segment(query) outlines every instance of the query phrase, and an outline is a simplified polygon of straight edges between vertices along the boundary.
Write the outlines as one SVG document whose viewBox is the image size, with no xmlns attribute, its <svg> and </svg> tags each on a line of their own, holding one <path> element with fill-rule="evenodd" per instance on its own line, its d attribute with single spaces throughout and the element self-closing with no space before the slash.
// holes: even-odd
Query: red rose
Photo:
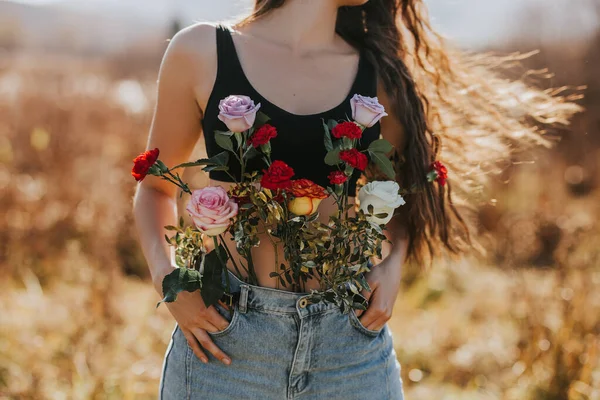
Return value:
<svg viewBox="0 0 600 400">
<path fill-rule="evenodd" d="M 442 186 L 446 185 L 447 178 L 447 174 L 448 170 L 440 161 L 436 161 L 432 164 L 431 168 L 437 173 L 437 176 L 435 180 Z"/>
<path fill-rule="evenodd" d="M 356 149 L 354 147 L 353 149 L 340 151 L 339 156 L 340 159 L 345 162 L 349 165 L 362 171 L 364 171 L 367 165 L 368 161 L 367 156 Z"/>
<path fill-rule="evenodd" d="M 347 121 L 337 124 L 332 130 L 332 135 L 336 138 L 347 137 L 351 139 L 359 139 L 362 135 L 362 129 L 354 122 Z"/>
<path fill-rule="evenodd" d="M 143 180 L 148 173 L 150 169 L 154 164 L 158 158 L 159 152 L 159 148 L 155 148 L 147 151 L 137 156 L 134 160 L 134 165 L 131 171 L 132 176 L 139 182 Z"/>
<path fill-rule="evenodd" d="M 269 140 L 277 136 L 277 132 L 276 128 L 269 124 L 264 124 L 248 139 L 248 143 L 253 145 L 252 146 L 256 148 L 269 142 Z"/>
<path fill-rule="evenodd" d="M 347 179 L 347 177 L 345 173 L 341 171 L 337 170 L 338 171 L 332 171 L 328 176 L 329 182 L 333 185 L 340 185 L 344 183 Z"/>
<path fill-rule="evenodd" d="M 279 189 L 283 189 L 288 188 L 291 184 L 291 178 L 294 174 L 293 169 L 283 162 L 279 160 L 274 160 L 267 170 L 263 169 L 263 175 L 260 182 L 262 187 L 273 190 Z"/>
</svg>

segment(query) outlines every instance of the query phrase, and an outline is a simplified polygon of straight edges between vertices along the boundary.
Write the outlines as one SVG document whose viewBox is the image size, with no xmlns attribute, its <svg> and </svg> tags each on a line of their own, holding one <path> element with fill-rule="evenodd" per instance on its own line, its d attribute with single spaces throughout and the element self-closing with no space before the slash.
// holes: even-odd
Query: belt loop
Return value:
<svg viewBox="0 0 600 400">
<path fill-rule="evenodd" d="M 241 287 L 240 292 L 240 296 L 238 306 L 238 311 L 242 313 L 246 313 L 247 309 L 247 304 L 248 296 L 249 286 L 245 284 L 242 284 Z"/>
</svg>

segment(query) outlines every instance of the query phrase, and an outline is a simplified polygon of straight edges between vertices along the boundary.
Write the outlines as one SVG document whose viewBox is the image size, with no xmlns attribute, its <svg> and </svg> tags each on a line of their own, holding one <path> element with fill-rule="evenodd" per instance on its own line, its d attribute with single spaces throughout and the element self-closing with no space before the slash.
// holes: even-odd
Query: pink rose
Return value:
<svg viewBox="0 0 600 400">
<path fill-rule="evenodd" d="M 225 123 L 231 132 L 242 132 L 248 130 L 254 123 L 256 116 L 256 114 L 260 107 L 260 103 L 256 106 L 250 97 L 241 95 L 231 95 L 220 101 L 219 106 L 220 113 L 219 113 L 218 118 Z"/>
<path fill-rule="evenodd" d="M 232 218 L 236 216 L 238 212 L 238 205 L 234 200 L 229 198 L 226 191 L 220 186 L 211 186 L 193 191 L 191 198 L 186 208 L 190 215 L 196 227 L 205 234 L 211 236 L 216 236 L 222 233 L 229 227 Z"/>
<path fill-rule="evenodd" d="M 358 123 L 368 128 L 374 125 L 383 117 L 388 115 L 385 111 L 384 107 L 379 103 L 377 97 L 369 97 L 356 94 L 351 99 L 352 118 Z"/>
</svg>

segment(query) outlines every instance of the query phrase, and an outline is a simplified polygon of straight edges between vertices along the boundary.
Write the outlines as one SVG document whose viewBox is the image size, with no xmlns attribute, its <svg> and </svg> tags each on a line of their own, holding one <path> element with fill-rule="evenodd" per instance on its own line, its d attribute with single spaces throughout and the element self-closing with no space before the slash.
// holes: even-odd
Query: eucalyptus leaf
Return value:
<svg viewBox="0 0 600 400">
<path fill-rule="evenodd" d="M 270 119 L 271 118 L 262 112 L 260 110 L 256 115 L 255 124 L 254 122 L 254 127 L 257 128 L 263 125 L 269 121 Z"/>
<path fill-rule="evenodd" d="M 203 168 L 201 169 L 206 172 L 215 171 L 225 171 L 229 169 L 229 167 L 228 166 L 214 165 L 210 165 Z"/>
<path fill-rule="evenodd" d="M 378 139 L 372 142 L 371 142 L 368 148 L 368 150 L 372 151 L 373 152 L 378 152 L 387 153 L 393 149 L 393 146 L 385 139 Z"/>
<path fill-rule="evenodd" d="M 325 122 L 323 122 L 324 132 L 325 130 L 324 139 L 324 145 L 327 151 L 331 151 L 333 149 L 333 145 L 330 133 L 329 128 Z"/>
<path fill-rule="evenodd" d="M 338 123 L 336 120 L 330 119 L 329 121 L 328 119 L 327 125 L 330 131 L 333 130 Z"/>
<path fill-rule="evenodd" d="M 222 134 L 215 134 L 215 140 L 217 144 L 221 147 L 225 149 L 233 152 L 233 144 L 230 138 L 229 137 Z"/>
<path fill-rule="evenodd" d="M 395 179 L 395 172 L 392 164 L 385 154 L 378 152 L 374 152 L 370 150 L 369 151 L 372 159 L 374 160 L 376 164 L 387 177 L 391 179 Z"/>
<path fill-rule="evenodd" d="M 341 161 L 339 157 L 340 149 L 339 147 L 331 150 L 327 153 L 324 159 L 325 163 L 329 165 L 337 165 Z"/>
</svg>

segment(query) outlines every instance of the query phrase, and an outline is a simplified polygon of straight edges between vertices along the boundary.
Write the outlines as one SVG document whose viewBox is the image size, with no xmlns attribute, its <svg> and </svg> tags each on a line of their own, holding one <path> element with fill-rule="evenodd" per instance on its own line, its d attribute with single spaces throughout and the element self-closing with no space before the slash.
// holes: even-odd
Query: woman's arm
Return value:
<svg viewBox="0 0 600 400">
<path fill-rule="evenodd" d="M 197 25 L 179 32 L 170 42 L 162 61 L 159 74 L 157 100 L 146 148 L 151 149 L 157 147 L 160 151 L 159 158 L 167 165 L 174 165 L 188 161 L 195 144 L 200 137 L 202 112 L 199 102 L 203 102 L 209 92 L 216 75 L 216 61 L 215 28 L 209 25 Z M 169 246 L 164 238 L 166 232 L 164 225 L 177 225 L 177 187 L 171 183 L 148 174 L 138 185 L 134 198 L 133 207 L 135 223 L 142 249 L 150 270 L 155 289 L 162 298 L 162 278 L 176 267 Z M 166 304 L 195 353 L 202 361 L 209 361 L 199 344 L 225 362 L 228 358 L 212 341 L 206 331 L 214 332 L 228 327 L 228 321 L 213 307 L 206 307 L 198 291 L 180 293 L 175 302 Z"/>
<path fill-rule="evenodd" d="M 384 242 L 382 246 L 382 260 L 365 276 L 371 288 L 370 292 L 366 291 L 362 293 L 370 303 L 367 310 L 361 313 L 359 309 L 357 313 L 362 324 L 369 329 L 378 330 L 391 318 L 393 309 L 400 285 L 402 266 L 405 260 L 408 242 L 408 238 L 405 225 L 401 218 L 402 213 L 395 215 L 386 225 L 385 234 L 392 244 Z M 406 136 L 402 125 L 384 89 L 380 86 L 378 90 L 378 99 L 385 108 L 388 115 L 380 120 L 381 128 L 381 136 L 392 144 L 397 151 L 401 154 L 406 144 Z"/>
</svg>

